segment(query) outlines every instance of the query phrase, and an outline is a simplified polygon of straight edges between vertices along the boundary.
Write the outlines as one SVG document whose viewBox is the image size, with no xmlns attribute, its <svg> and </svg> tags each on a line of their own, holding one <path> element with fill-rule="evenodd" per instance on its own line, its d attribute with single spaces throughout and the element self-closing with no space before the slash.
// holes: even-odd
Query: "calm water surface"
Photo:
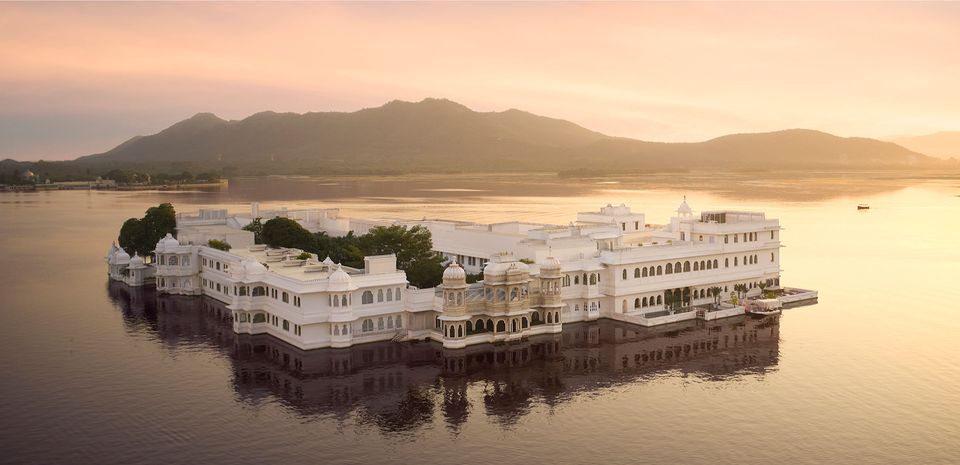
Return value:
<svg viewBox="0 0 960 465">
<path fill-rule="evenodd" d="M 960 184 L 953 180 L 868 181 L 835 178 L 812 184 L 723 179 L 712 192 L 695 183 L 595 183 L 516 179 L 306 179 L 236 180 L 225 193 L 62 192 L 0 195 L 0 345 L 0 463 L 427 463 L 502 463 L 865 464 L 960 464 L 960 249 L 956 241 L 960 215 Z M 161 201 L 172 201 L 181 212 L 220 203 L 240 212 L 251 199 L 267 204 L 339 206 L 354 215 L 566 222 L 578 212 L 621 201 L 647 213 L 648 222 L 664 222 L 685 193 L 695 210 L 727 207 L 761 209 L 784 224 L 783 283 L 820 290 L 819 305 L 788 310 L 779 319 L 732 318 L 707 326 L 694 324 L 645 329 L 609 322 L 567 325 L 562 335 L 530 339 L 520 344 L 446 351 L 433 344 L 376 344 L 341 350 L 297 351 L 264 337 L 234 336 L 214 300 L 158 297 L 151 291 L 108 284 L 102 258 L 122 221 Z M 870 212 L 856 212 L 858 202 L 870 202 Z"/>
</svg>

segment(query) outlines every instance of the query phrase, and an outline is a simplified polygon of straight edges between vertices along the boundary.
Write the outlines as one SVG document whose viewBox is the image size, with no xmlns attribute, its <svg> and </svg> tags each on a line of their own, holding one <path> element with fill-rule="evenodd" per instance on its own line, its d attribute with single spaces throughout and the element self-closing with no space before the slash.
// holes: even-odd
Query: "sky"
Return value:
<svg viewBox="0 0 960 465">
<path fill-rule="evenodd" d="M 769 131 L 797 127 L 817 129 L 844 136 L 889 137 L 960 129 L 960 3 L 293 3 L 277 4 L 255 3 L 0 3 L 0 158 L 56 160 L 103 152 L 135 135 L 151 134 L 202 111 L 238 120 L 264 109 L 282 112 L 347 111 L 378 106 L 395 99 L 417 101 L 429 97 L 449 98 L 481 112 L 515 108 L 571 121 L 605 134 L 659 141 L 697 141 L 732 133 Z"/>
</svg>

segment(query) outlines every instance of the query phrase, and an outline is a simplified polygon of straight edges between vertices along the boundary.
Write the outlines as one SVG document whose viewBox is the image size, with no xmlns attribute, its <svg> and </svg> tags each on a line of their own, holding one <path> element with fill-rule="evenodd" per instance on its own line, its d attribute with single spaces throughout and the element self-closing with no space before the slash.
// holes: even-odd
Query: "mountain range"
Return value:
<svg viewBox="0 0 960 465">
<path fill-rule="evenodd" d="M 909 149 L 935 157 L 942 158 L 955 158 L 960 159 L 960 131 L 943 131 L 931 134 L 915 136 L 906 136 L 889 139 L 890 141 Z"/>
<path fill-rule="evenodd" d="M 138 167 L 151 170 L 188 167 L 196 170 L 226 168 L 237 174 L 307 174 L 496 171 L 569 171 L 632 172 L 687 170 L 769 170 L 911 168 L 934 168 L 946 163 L 891 142 L 855 137 L 842 137 L 803 128 L 764 133 L 733 134 L 701 142 L 683 143 L 664 143 L 609 136 L 582 127 L 568 121 L 541 116 L 514 109 L 498 112 L 479 112 L 447 99 L 426 99 L 419 102 L 392 101 L 382 106 L 351 112 L 315 112 L 306 114 L 261 112 L 241 120 L 224 120 L 210 113 L 200 113 L 152 135 L 134 137 L 108 151 L 66 162 L 96 170 L 105 167 Z"/>
</svg>

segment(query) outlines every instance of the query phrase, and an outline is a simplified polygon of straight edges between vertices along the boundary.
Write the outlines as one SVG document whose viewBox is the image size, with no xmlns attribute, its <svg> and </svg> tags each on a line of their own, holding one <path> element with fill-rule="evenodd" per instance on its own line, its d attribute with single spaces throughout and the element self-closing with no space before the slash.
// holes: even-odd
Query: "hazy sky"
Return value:
<svg viewBox="0 0 960 465">
<path fill-rule="evenodd" d="M 501 111 L 512 107 L 569 120 L 607 134 L 666 141 L 701 140 L 728 133 L 806 127 L 846 135 L 879 137 L 960 129 L 960 3 L 798 4 L 794 3 L 680 4 L 550 4 L 546 3 L 448 4 L 24 4 L 0 3 L 0 158 L 60 159 L 104 151 L 133 135 L 154 133 L 199 111 L 235 120 L 263 110 L 299 112 L 360 109 L 389 101 L 445 97 L 482 111 Z"/>
</svg>

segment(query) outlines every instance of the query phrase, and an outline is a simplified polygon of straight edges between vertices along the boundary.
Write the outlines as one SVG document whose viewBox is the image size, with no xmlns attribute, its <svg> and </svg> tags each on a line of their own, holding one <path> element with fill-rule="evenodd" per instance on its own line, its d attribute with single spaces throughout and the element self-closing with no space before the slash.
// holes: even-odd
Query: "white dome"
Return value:
<svg viewBox="0 0 960 465">
<path fill-rule="evenodd" d="M 130 266 L 133 267 L 143 267 L 144 265 L 144 261 L 142 257 L 140 257 L 135 251 L 135 255 L 130 260 Z"/>
<path fill-rule="evenodd" d="M 546 270 L 555 271 L 553 270 L 559 271 L 561 267 L 560 261 L 554 257 L 548 257 L 540 263 L 541 270 L 548 271 Z"/>
<path fill-rule="evenodd" d="M 163 250 L 179 247 L 180 243 L 173 237 L 171 233 L 167 233 L 166 236 L 159 240 L 156 247 L 156 251 L 165 251 Z"/>
<path fill-rule="evenodd" d="M 529 271 L 529 267 L 526 263 L 519 261 L 517 261 L 510 264 L 511 265 L 510 267 L 518 270 L 525 271 Z"/>
<path fill-rule="evenodd" d="M 443 277 L 442 277 L 444 281 L 451 280 L 466 280 L 466 273 L 459 263 L 452 261 L 446 268 L 443 273 Z"/>
<path fill-rule="evenodd" d="M 333 291 L 348 291 L 357 289 L 357 287 L 353 284 L 352 279 L 342 268 L 342 267 L 338 265 L 334 272 L 330 274 L 329 279 L 328 277 L 329 283 L 328 290 Z"/>
<path fill-rule="evenodd" d="M 124 249 L 120 248 L 114 257 L 116 264 L 128 264 L 130 261 L 130 257 Z"/>
<path fill-rule="evenodd" d="M 245 271 L 248 277 L 259 276 L 267 272 L 267 268 L 262 264 L 257 261 L 253 260 L 248 260 L 250 261 L 245 261 L 244 266 Z"/>
<path fill-rule="evenodd" d="M 683 200 L 678 209 L 677 208 L 678 213 L 684 214 L 688 214 L 692 213 L 692 210 L 686 201 L 686 200 L 685 196 Z"/>
</svg>

